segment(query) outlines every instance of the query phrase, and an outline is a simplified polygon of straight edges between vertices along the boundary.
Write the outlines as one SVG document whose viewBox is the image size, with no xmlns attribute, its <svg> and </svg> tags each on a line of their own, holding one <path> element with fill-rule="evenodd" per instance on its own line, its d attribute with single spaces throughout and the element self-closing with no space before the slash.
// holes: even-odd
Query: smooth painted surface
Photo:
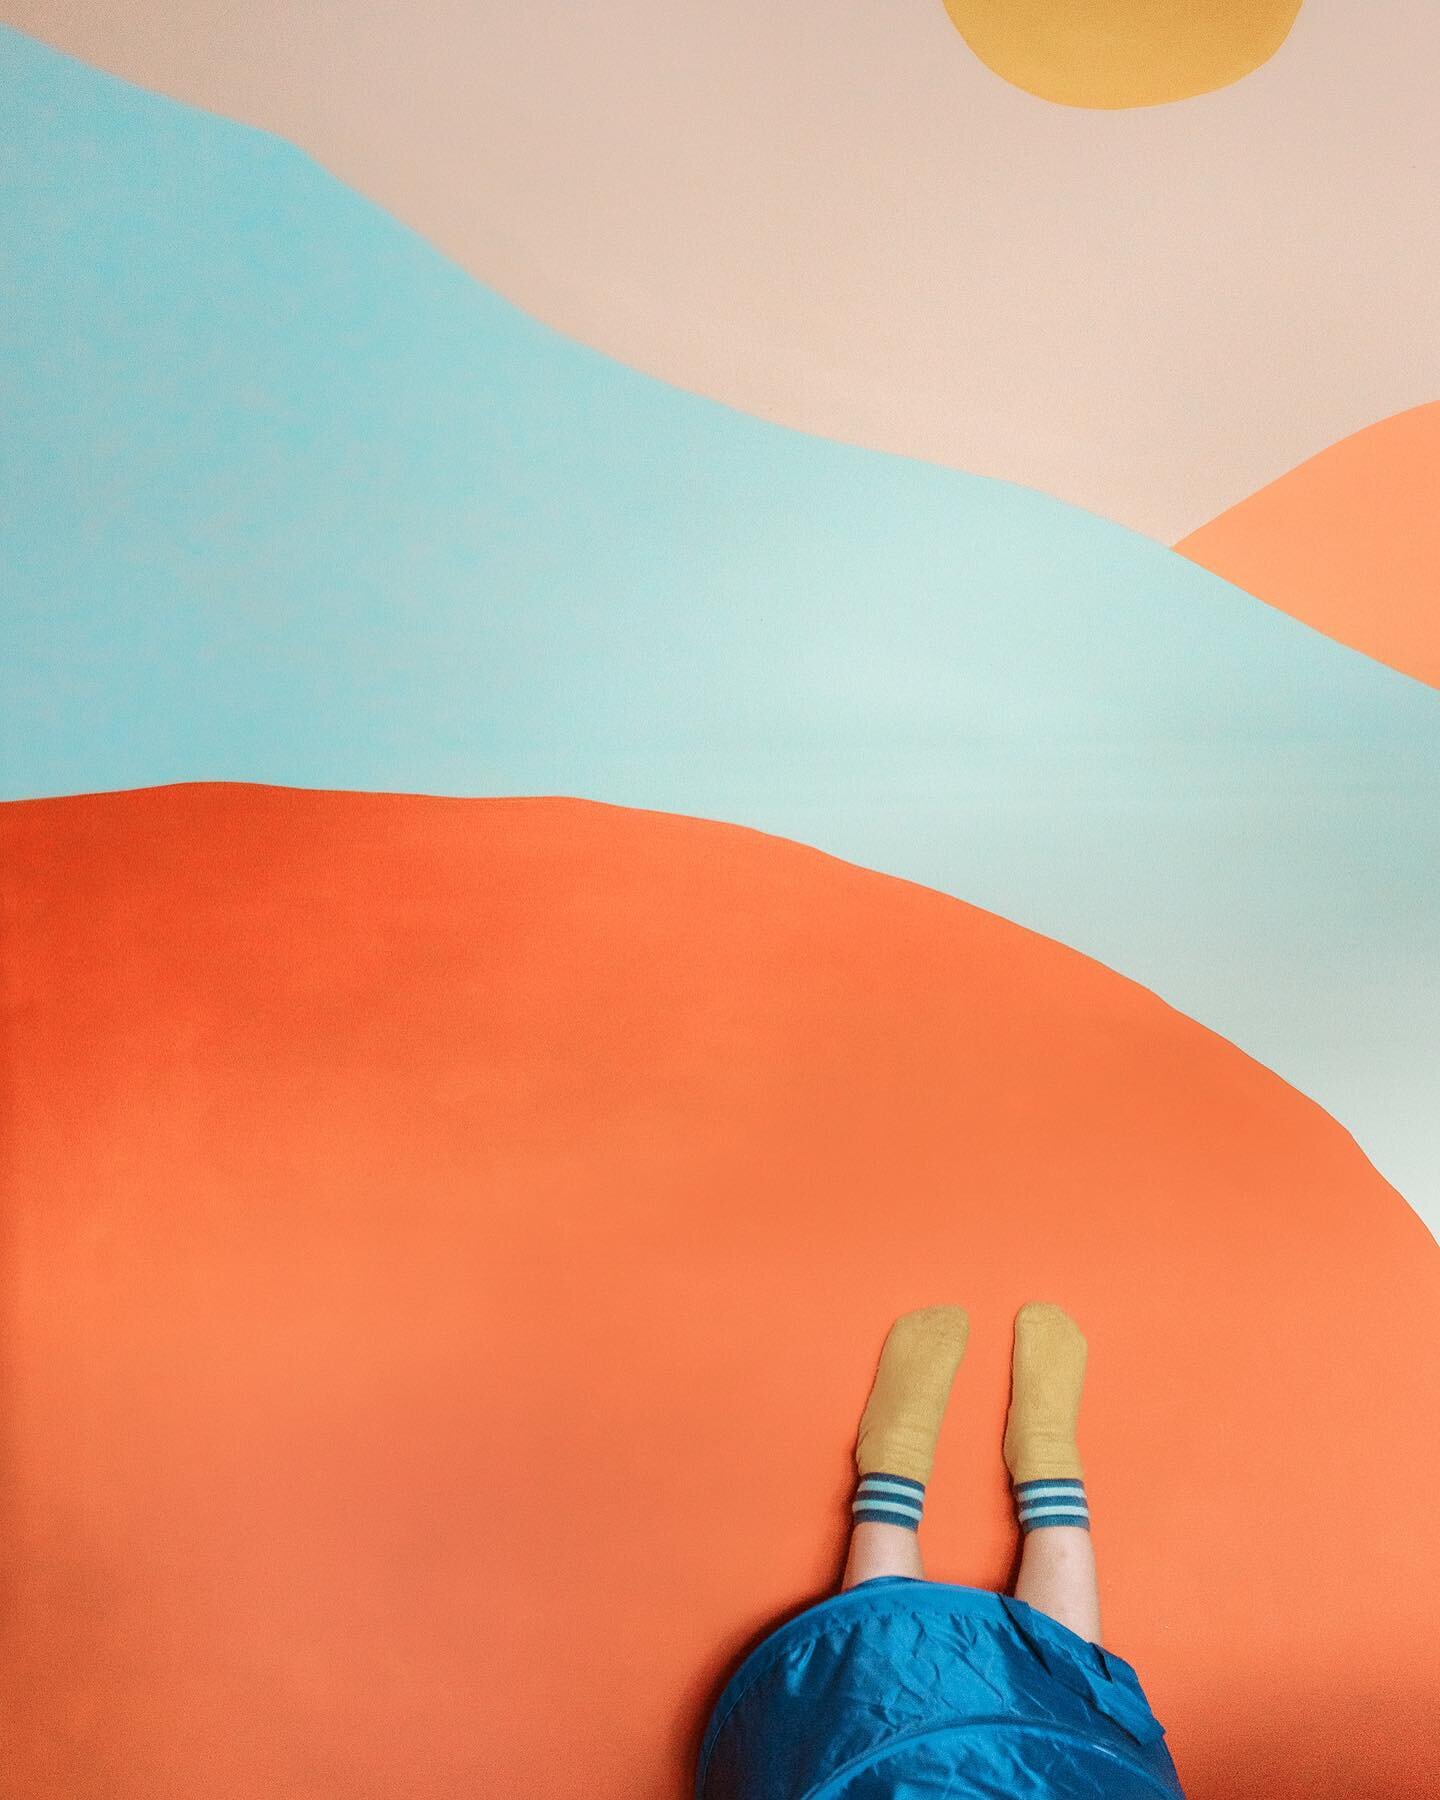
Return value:
<svg viewBox="0 0 1440 1800">
<path fill-rule="evenodd" d="M 1426 1800 L 1440 1788 L 1434 1520 L 1440 1255 L 1334 1121 L 1219 1039 L 1091 961 L 952 900 L 747 831 L 570 802 L 486 802 L 186 787 L 0 807 L 12 1133 L 5 1145 L 0 1659 L 9 1800 L 372 1799 L 677 1800 L 710 1702 L 749 1641 L 838 1580 L 855 1428 L 888 1324 L 906 1307 L 957 1300 L 973 1320 L 926 1504 L 926 1550 L 939 1577 L 998 1586 L 1017 1550 L 1001 1452 L 1012 1316 L 1028 1298 L 1061 1300 L 1091 1345 L 1080 1439 L 1105 1590 L 1106 1644 L 1134 1664 L 1167 1727 L 1190 1800 Z"/>
<path fill-rule="evenodd" d="M 531 314 L 643 371 L 789 426 L 1026 484 L 1172 543 L 1313 454 L 1382 417 L 1440 397 L 1440 107 L 1440 45 L 1431 0 L 1307 0 L 1282 51 L 1242 82 L 1179 105 L 1106 113 L 1051 105 L 995 77 L 957 35 L 939 0 L 628 1 L 621 7 L 543 0 L 505 6 L 417 0 L 405 7 L 266 0 L 0 0 L 0 18 L 139 84 L 283 135 Z M 32 53 L 11 46 L 9 80 L 31 80 Z"/>
<path fill-rule="evenodd" d="M 997 75 L 1030 93 L 1060 104 L 1093 108 L 1132 108 L 1184 101 L 1245 79 L 1273 56 L 1288 37 L 1302 0 L 998 0 L 943 0 L 948 15 L 975 54 Z"/>
<path fill-rule="evenodd" d="M 1440 686 L 1440 401 L 1390 418 L 1323 452 L 1177 544 L 1180 553 L 1331 636 L 1435 686 Z"/>
<path fill-rule="evenodd" d="M 1233 589 L 1169 550 L 1027 490 L 803 437 L 678 393 L 536 326 L 282 143 L 178 108 L 30 50 L 13 98 L 5 224 L 15 289 L 7 319 L 9 398 L 0 474 L 4 497 L 3 792 L 21 797 L 204 778 L 459 794 L 567 794 L 748 824 L 959 895 L 1099 957 L 1238 1044 L 1330 1110 L 1426 1217 L 1440 1219 L 1440 1116 L 1433 1074 L 1440 1008 L 1436 963 L 1440 698 Z"/>
</svg>

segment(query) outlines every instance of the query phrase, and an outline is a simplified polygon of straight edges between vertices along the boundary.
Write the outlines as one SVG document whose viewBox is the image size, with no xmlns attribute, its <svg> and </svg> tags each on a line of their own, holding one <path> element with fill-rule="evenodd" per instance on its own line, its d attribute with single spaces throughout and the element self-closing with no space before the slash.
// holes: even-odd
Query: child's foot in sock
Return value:
<svg viewBox="0 0 1440 1800">
<path fill-rule="evenodd" d="M 867 1520 L 918 1528 L 923 1507 L 924 1487 L 930 1476 L 938 1436 L 954 1375 L 964 1354 L 968 1335 L 968 1316 L 960 1306 L 936 1306 L 908 1313 L 894 1323 L 884 1345 L 876 1378 L 859 1426 L 855 1459 L 862 1480 L 852 1510 L 857 1522 Z"/>
<path fill-rule="evenodd" d="M 1075 1435 L 1085 1373 L 1087 1345 L 1075 1322 L 1059 1306 L 1034 1302 L 1023 1307 L 1016 1318 L 1011 1403 L 1004 1441 L 1004 1454 L 1015 1488 L 1022 1531 L 1056 1525 L 1088 1528 L 1089 1519 Z"/>
</svg>

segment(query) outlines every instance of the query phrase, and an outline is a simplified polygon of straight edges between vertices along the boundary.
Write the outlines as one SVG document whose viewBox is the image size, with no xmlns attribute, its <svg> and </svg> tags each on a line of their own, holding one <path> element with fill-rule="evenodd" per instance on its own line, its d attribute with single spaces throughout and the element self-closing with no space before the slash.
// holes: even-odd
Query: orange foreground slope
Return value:
<svg viewBox="0 0 1440 1800">
<path fill-rule="evenodd" d="M 836 1578 L 849 1488 L 848 1446 L 885 1329 L 900 1309 L 946 1299 L 970 1305 L 973 1335 L 937 1467 L 925 1536 L 934 1574 L 987 1584 L 1005 1578 L 1015 1546 L 999 1451 L 1012 1311 L 1029 1297 L 1067 1303 L 1092 1343 L 1083 1437 L 1112 1647 L 1140 1668 L 1194 1800 L 1397 1800 L 1440 1792 L 1433 1496 L 1440 1486 L 1433 1324 L 1440 1309 L 1440 1252 L 1339 1127 L 1261 1066 L 1100 965 L 953 900 L 745 830 L 564 800 L 466 801 L 218 786 L 22 803 L 0 810 L 9 1125 L 3 1283 L 3 1659 L 12 1800 L 531 1795 L 560 1800 L 679 1797 L 708 1700 L 745 1643 Z"/>
<path fill-rule="evenodd" d="M 1176 544 L 1179 553 L 1331 637 L 1426 682 L 1440 685 L 1440 406 L 1439 402 L 1405 411 L 1361 431 L 1324 450 Z"/>
</svg>

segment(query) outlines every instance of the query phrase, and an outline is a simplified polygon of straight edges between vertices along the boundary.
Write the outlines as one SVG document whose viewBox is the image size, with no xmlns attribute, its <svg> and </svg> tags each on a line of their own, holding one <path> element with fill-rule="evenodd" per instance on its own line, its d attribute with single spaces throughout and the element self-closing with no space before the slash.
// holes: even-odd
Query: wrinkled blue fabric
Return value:
<svg viewBox="0 0 1440 1800">
<path fill-rule="evenodd" d="M 887 1576 L 831 1598 L 782 1626 L 749 1655 L 729 1682 L 708 1724 L 697 1769 L 696 1800 L 1007 1800 L 1146 1800 L 1183 1794 L 1163 1734 L 1131 1665 L 1018 1600 L 968 1587 Z"/>
</svg>

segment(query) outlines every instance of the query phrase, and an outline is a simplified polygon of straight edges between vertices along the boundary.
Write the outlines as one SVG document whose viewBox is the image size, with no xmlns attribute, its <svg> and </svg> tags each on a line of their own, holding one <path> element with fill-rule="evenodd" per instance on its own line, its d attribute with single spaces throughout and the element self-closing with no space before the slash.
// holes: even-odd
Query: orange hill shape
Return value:
<svg viewBox="0 0 1440 1800">
<path fill-rule="evenodd" d="M 1179 553 L 1331 637 L 1423 681 L 1440 686 L 1440 406 L 1440 401 L 1402 412 L 1334 444 L 1177 543 Z"/>
<path fill-rule="evenodd" d="M 1440 1471 L 1434 1338 L 1440 1259 L 1423 1228 L 1331 1119 L 1231 1046 L 1093 961 L 959 902 L 742 829 L 567 800 L 453 800 L 212 785 L 13 804 L 0 812 L 9 1114 L 3 1555 L 10 1800 L 384 1794 L 635 1800 L 677 1796 L 716 1684 L 749 1639 L 838 1576 L 855 1424 L 888 1323 L 907 1306 L 962 1300 L 974 1324 L 926 1514 L 934 1572 L 983 1584 L 1004 1579 L 1016 1545 L 1000 1454 L 1011 1315 L 1032 1296 L 1072 1307 L 1092 1344 L 1083 1437 L 1113 1648 L 1140 1667 L 1193 1800 L 1416 1800 L 1439 1791 L 1440 1571 L 1427 1556 Z"/>
</svg>

